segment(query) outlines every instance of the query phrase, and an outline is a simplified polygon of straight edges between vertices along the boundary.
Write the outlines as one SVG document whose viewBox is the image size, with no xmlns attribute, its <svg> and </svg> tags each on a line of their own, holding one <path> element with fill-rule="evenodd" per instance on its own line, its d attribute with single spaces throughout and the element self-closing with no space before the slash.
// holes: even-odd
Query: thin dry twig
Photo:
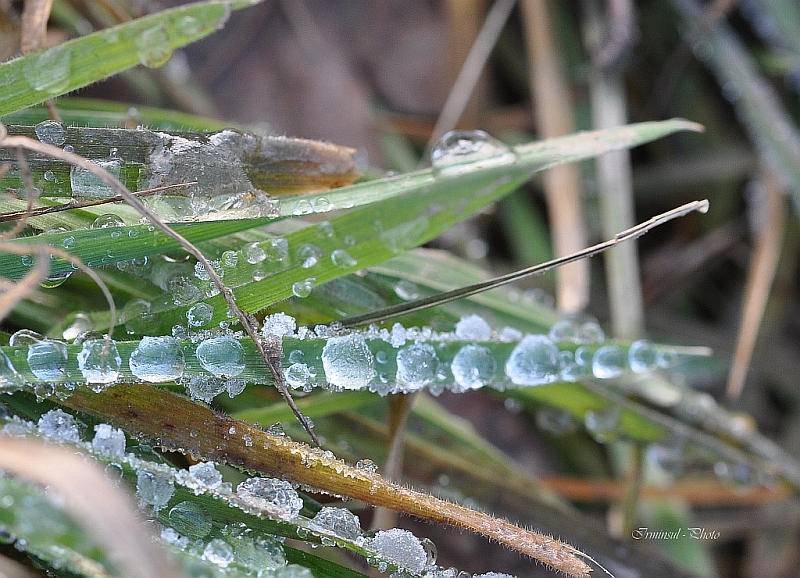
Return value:
<svg viewBox="0 0 800 578">
<path fill-rule="evenodd" d="M 60 205 L 32 208 L 29 202 L 29 206 L 26 210 L 4 213 L 0 213 L 0 222 L 14 221 L 25 218 L 30 218 L 75 209 L 80 209 L 118 202 L 125 202 L 121 196 L 115 196 L 91 201 L 78 201 L 74 200 Z M 187 187 L 193 185 L 197 185 L 196 181 L 160 186 L 154 188 L 131 192 L 132 195 L 139 197 L 145 197 L 160 192 Z M 14 235 L 7 235 L 10 237 Z"/>
<path fill-rule="evenodd" d="M 547 262 L 500 276 L 469 286 L 385 308 L 372 313 L 346 318 L 339 321 L 344 327 L 352 327 L 381 322 L 398 316 L 423 310 L 430 307 L 444 304 L 488 290 L 493 289 L 528 276 L 540 275 L 565 264 L 598 254 L 625 241 L 638 238 L 650 230 L 667 222 L 695 211 L 705 213 L 708 209 L 708 200 L 691 202 L 656 216 L 631 228 L 619 233 L 613 238 L 564 257 L 557 258 Z"/>
<path fill-rule="evenodd" d="M 211 280 L 223 296 L 231 310 L 239 320 L 248 336 L 252 339 L 260 355 L 264 359 L 274 378 L 275 385 L 315 444 L 319 446 L 319 441 L 311 425 L 296 405 L 284 381 L 281 363 L 281 339 L 269 339 L 261 336 L 258 331 L 257 322 L 253 316 L 243 311 L 236 303 L 232 290 L 225 285 L 209 261 L 195 245 L 160 220 L 144 203 L 141 199 L 134 195 L 114 176 L 98 165 L 78 155 L 25 136 L 9 136 L 5 126 L 0 123 L 0 146 L 23 148 L 71 163 L 91 173 L 116 191 L 119 196 L 146 218 L 157 228 L 177 242 L 203 265 Z"/>
</svg>

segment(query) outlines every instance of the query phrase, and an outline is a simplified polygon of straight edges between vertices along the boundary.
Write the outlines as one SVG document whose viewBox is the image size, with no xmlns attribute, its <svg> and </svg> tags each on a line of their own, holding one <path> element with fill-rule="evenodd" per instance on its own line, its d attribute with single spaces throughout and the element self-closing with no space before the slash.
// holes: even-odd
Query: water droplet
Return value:
<svg viewBox="0 0 800 578">
<path fill-rule="evenodd" d="M 322 361 L 327 381 L 333 386 L 348 389 L 364 389 L 376 375 L 374 368 L 374 358 L 362 335 L 353 334 L 340 337 L 330 337 L 323 348 L 322 355 Z"/>
<path fill-rule="evenodd" d="M 355 467 L 357 469 L 369 472 L 370 473 L 375 473 L 378 471 L 378 467 L 372 460 L 368 459 L 361 459 L 356 462 Z"/>
<path fill-rule="evenodd" d="M 141 299 L 135 299 L 130 301 L 123 307 L 121 316 L 125 324 L 126 330 L 129 334 L 144 333 L 147 331 L 153 321 L 151 313 L 151 304 Z"/>
<path fill-rule="evenodd" d="M 300 281 L 293 283 L 292 287 L 292 291 L 293 295 L 299 298 L 304 298 L 309 296 L 313 288 L 313 285 L 316 280 L 316 277 L 310 277 Z"/>
<path fill-rule="evenodd" d="M 172 476 L 165 472 L 153 472 L 145 470 L 141 470 L 137 472 L 137 479 L 136 494 L 142 506 L 150 506 L 156 511 L 163 509 L 169 501 L 174 493 L 174 486 Z"/>
<path fill-rule="evenodd" d="M 631 344 L 628 353 L 628 360 L 631 370 L 637 373 L 645 372 L 654 369 L 658 364 L 658 351 L 655 345 L 650 340 L 638 340 Z"/>
<path fill-rule="evenodd" d="M 427 554 L 420 540 L 409 531 L 397 528 L 377 532 L 372 540 L 372 544 L 377 553 L 387 561 L 395 565 L 402 570 L 414 572 L 422 572 L 427 562 Z"/>
<path fill-rule="evenodd" d="M 517 158 L 515 153 L 505 145 L 485 132 L 478 130 L 454 131 L 446 133 L 431 151 L 431 163 L 435 173 L 439 175 L 456 175 L 487 167 L 503 165 L 514 162 Z"/>
<path fill-rule="evenodd" d="M 294 389 L 304 389 L 308 383 L 310 376 L 310 371 L 307 365 L 303 363 L 294 363 L 284 371 L 285 380 L 288 385 Z"/>
<path fill-rule="evenodd" d="M 31 267 L 33 263 L 33 259 L 32 255 L 23 255 L 21 258 L 21 263 L 26 267 Z"/>
<path fill-rule="evenodd" d="M 317 264 L 322 254 L 321 250 L 317 246 L 309 244 L 301 244 L 296 251 L 296 258 L 300 263 L 302 268 L 310 268 Z"/>
<path fill-rule="evenodd" d="M 70 85 L 71 60 L 72 54 L 70 45 L 64 44 L 59 44 L 45 51 L 28 55 L 23 71 L 23 75 L 33 89 L 37 91 L 44 92 L 52 96 L 57 96 L 67 91 Z"/>
<path fill-rule="evenodd" d="M 186 387 L 188 395 L 194 400 L 198 400 L 210 403 L 213 398 L 224 391 L 226 387 L 225 381 L 213 376 L 203 375 L 191 377 Z"/>
<path fill-rule="evenodd" d="M 94 199 L 112 197 L 116 195 L 115 189 L 109 184 L 102 180 L 93 173 L 86 169 L 73 165 L 70 170 L 70 179 L 72 194 L 74 198 L 83 198 Z M 92 159 L 91 162 L 107 171 L 119 180 L 125 163 L 123 159 L 116 155 L 112 155 L 103 159 Z"/>
<path fill-rule="evenodd" d="M 440 362 L 435 350 L 431 345 L 418 343 L 402 349 L 398 351 L 396 360 L 397 364 L 397 371 L 396 378 L 399 386 L 397 390 L 406 393 L 415 391 L 435 381 Z"/>
<path fill-rule="evenodd" d="M 73 340 L 80 334 L 90 331 L 94 328 L 94 323 L 90 317 L 83 313 L 77 313 L 70 324 L 62 331 L 62 337 L 67 340 Z"/>
<path fill-rule="evenodd" d="M 94 426 L 95 435 L 91 442 L 93 450 L 102 454 L 109 456 L 124 457 L 126 448 L 126 440 L 124 432 L 120 429 L 116 429 L 108 424 L 98 424 Z"/>
<path fill-rule="evenodd" d="M 342 249 L 337 249 L 331 252 L 331 260 L 335 266 L 343 268 L 351 268 L 357 266 L 357 262 L 346 250 Z"/>
<path fill-rule="evenodd" d="M 514 384 L 533 386 L 551 383 L 557 380 L 560 371 L 559 362 L 559 350 L 550 339 L 542 335 L 527 335 L 513 350 L 506 363 L 505 372 Z"/>
<path fill-rule="evenodd" d="M 307 215 L 313 213 L 313 207 L 309 201 L 305 199 L 298 199 L 294 204 L 292 210 L 292 215 L 297 216 Z"/>
<path fill-rule="evenodd" d="M 166 284 L 166 288 L 172 295 L 174 304 L 180 306 L 188 305 L 203 298 L 203 294 L 193 280 L 189 277 L 184 275 L 176 274 L 169 279 Z"/>
<path fill-rule="evenodd" d="M 203 507 L 198 504 L 188 501 L 184 501 L 171 508 L 168 514 L 169 524 L 179 533 L 191 539 L 202 539 L 210 533 L 212 528 L 212 520 Z"/>
<path fill-rule="evenodd" d="M 111 384 L 118 379 L 121 360 L 116 344 L 113 339 L 89 339 L 83 342 L 81 351 L 77 354 L 78 367 L 88 384 L 94 384 L 99 386 Z M 94 391 L 99 391 L 105 387 L 92 387 Z"/>
<path fill-rule="evenodd" d="M 320 197 L 312 201 L 313 209 L 315 213 L 323 213 L 331 211 L 334 207 L 332 203 L 328 199 L 324 197 Z"/>
<path fill-rule="evenodd" d="M 95 219 L 91 226 L 92 229 L 100 229 L 114 227 L 121 227 L 125 225 L 124 221 L 116 214 L 103 214 Z"/>
<path fill-rule="evenodd" d="M 188 467 L 189 475 L 198 486 L 209 489 L 216 489 L 222 484 L 222 476 L 213 463 L 207 462 L 201 462 Z"/>
<path fill-rule="evenodd" d="M 578 343 L 587 344 L 600 343 L 605 340 L 605 335 L 601 326 L 596 321 L 590 320 L 582 324 L 578 333 L 576 342 Z"/>
<path fill-rule="evenodd" d="M 67 348 L 65 344 L 59 341 L 46 339 L 29 346 L 27 355 L 27 359 L 30 370 L 38 379 L 45 380 L 57 380 L 64 376 L 66 371 L 67 355 Z"/>
<path fill-rule="evenodd" d="M 591 410 L 587 411 L 584 417 L 584 423 L 587 430 L 592 437 L 599 443 L 606 443 L 615 440 L 619 434 L 618 428 L 621 414 L 621 410 L 617 405 L 600 410 Z"/>
<path fill-rule="evenodd" d="M 137 55 L 141 64 L 151 68 L 157 68 L 167 63 L 171 58 L 173 51 L 170 42 L 167 30 L 163 24 L 159 24 L 144 31 L 136 38 L 135 42 Z"/>
<path fill-rule="evenodd" d="M 266 254 L 266 258 L 271 262 L 281 262 L 287 259 L 289 255 L 289 244 L 287 239 L 283 238 L 273 238 L 266 242 L 264 248 Z"/>
<path fill-rule="evenodd" d="M 536 412 L 535 419 L 539 428 L 548 433 L 558 436 L 573 433 L 577 428 L 577 423 L 573 416 L 569 411 L 552 407 L 543 407 Z"/>
<path fill-rule="evenodd" d="M 227 542 L 216 537 L 207 544 L 203 551 L 203 558 L 216 565 L 222 568 L 228 567 L 231 562 L 233 562 L 235 557 L 233 547 Z"/>
<path fill-rule="evenodd" d="M 320 221 L 316 226 L 317 234 L 322 238 L 328 239 L 334 237 L 334 227 L 330 221 Z"/>
<path fill-rule="evenodd" d="M 195 304 L 187 310 L 186 315 L 189 326 L 194 327 L 201 327 L 209 325 L 212 320 L 214 312 L 214 307 L 207 303 L 200 302 Z"/>
<path fill-rule="evenodd" d="M 203 24 L 196 18 L 190 15 L 185 15 L 179 19 L 176 25 L 177 30 L 183 35 L 192 37 L 199 35 L 203 29 Z"/>
<path fill-rule="evenodd" d="M 472 578 L 516 578 L 516 576 L 504 573 L 496 572 L 488 572 L 483 574 L 473 575 Z M 460 573 L 457 578 L 461 578 Z"/>
<path fill-rule="evenodd" d="M 9 339 L 9 346 L 14 347 L 23 347 L 33 345 L 43 340 L 45 338 L 40 333 L 27 329 L 20 329 L 12 334 Z"/>
<path fill-rule="evenodd" d="M 624 372 L 627 366 L 627 357 L 621 348 L 615 345 L 608 345 L 599 348 L 594 354 L 592 364 L 592 372 L 595 377 L 602 379 L 609 379 L 618 377 Z"/>
<path fill-rule="evenodd" d="M 250 499 L 257 505 L 261 502 L 267 502 L 269 506 L 283 511 L 284 515 L 288 518 L 295 518 L 303 506 L 303 502 L 289 482 L 277 479 L 256 477 L 248 479 L 238 485 L 236 492 L 240 498 Z"/>
<path fill-rule="evenodd" d="M 460 349 L 454 357 L 450 367 L 457 385 L 463 390 L 476 389 L 490 384 L 494 378 L 496 370 L 496 362 L 492 353 L 488 348 L 478 345 L 466 345 Z"/>
<path fill-rule="evenodd" d="M 67 134 L 67 127 L 62 123 L 55 120 L 46 120 L 39 123 L 35 126 L 35 132 L 38 138 L 41 142 L 55 146 L 60 146 L 65 143 Z"/>
<path fill-rule="evenodd" d="M 433 541 L 428 538 L 423 538 L 421 541 L 427 555 L 426 566 L 430 567 L 435 566 L 438 555 L 437 548 Z"/>
<path fill-rule="evenodd" d="M 185 363 L 184 354 L 179 342 L 175 338 L 166 336 L 156 337 L 144 336 L 130 356 L 129 365 L 132 374 L 143 381 L 151 383 L 159 383 L 176 380 L 183 375 Z"/>
<path fill-rule="evenodd" d="M 309 523 L 312 528 L 318 528 L 329 531 L 346 540 L 356 540 L 361 534 L 360 520 L 352 512 L 344 508 L 330 507 L 325 506 L 319 511 Z"/>
<path fill-rule="evenodd" d="M 206 339 L 196 349 L 197 358 L 203 368 L 218 377 L 235 377 L 245 370 L 245 356 L 243 346 L 234 337 L 225 336 Z"/>
<path fill-rule="evenodd" d="M 490 339 L 491 335 L 491 328 L 487 322 L 480 316 L 472 314 L 463 317 L 455 324 L 455 334 L 458 339 L 464 340 L 485 341 Z"/>
<path fill-rule="evenodd" d="M 221 265 L 226 268 L 234 268 L 238 265 L 239 254 L 235 251 L 230 251 L 230 250 L 222 253 L 220 260 Z"/>
<path fill-rule="evenodd" d="M 77 423 L 75 419 L 72 415 L 66 413 L 60 409 L 55 409 L 47 412 L 40 417 L 37 424 L 42 435 L 54 441 L 80 442 L 80 431 Z"/>
<path fill-rule="evenodd" d="M 297 326 L 296 319 L 293 317 L 281 312 L 267 316 L 264 320 L 261 332 L 265 337 L 281 337 L 293 335 Z"/>
<path fill-rule="evenodd" d="M 262 247 L 257 243 L 253 243 L 246 246 L 242 249 L 242 253 L 246 261 L 251 264 L 258 264 L 266 259 L 266 253 Z"/>
</svg>

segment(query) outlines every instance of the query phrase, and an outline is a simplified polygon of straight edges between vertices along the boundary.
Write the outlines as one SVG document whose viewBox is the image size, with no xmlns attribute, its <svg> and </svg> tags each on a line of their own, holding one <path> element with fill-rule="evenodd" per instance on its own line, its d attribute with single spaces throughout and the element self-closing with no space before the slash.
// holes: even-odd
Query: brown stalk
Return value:
<svg viewBox="0 0 800 578">
<path fill-rule="evenodd" d="M 140 199 L 129 191 L 118 179 L 98 165 L 78 155 L 25 136 L 9 136 L 4 125 L 0 124 L 0 146 L 23 148 L 59 159 L 80 167 L 89 172 L 114 189 L 120 197 L 141 214 L 150 220 L 154 226 L 176 241 L 202 264 L 213 282 L 225 299 L 231 311 L 235 313 L 247 334 L 253 341 L 257 349 L 269 368 L 274 378 L 275 386 L 279 391 L 315 444 L 319 446 L 319 441 L 312 427 L 297 407 L 284 381 L 281 363 L 282 354 L 280 340 L 267 340 L 259 335 L 255 318 L 238 307 L 232 291 L 223 282 L 208 260 L 198 248 L 187 239 L 162 222 Z M 114 312 L 112 303 L 112 318 Z"/>
<path fill-rule="evenodd" d="M 164 390 L 136 384 L 128 385 L 120 384 L 97 394 L 86 388 L 77 388 L 72 395 L 61 403 L 75 410 L 101 417 L 117 426 L 146 438 L 166 449 L 201 456 L 209 460 L 222 462 L 335 494 L 348 496 L 374 506 L 388 508 L 433 522 L 450 525 L 482 534 L 571 576 L 588 577 L 592 569 L 587 562 L 594 562 L 591 558 L 572 547 L 552 538 L 514 525 L 508 522 L 387 481 L 379 474 L 356 468 L 320 450 L 282 436 L 273 436 L 245 422 L 238 421 Z M 232 425 L 237 433 L 231 436 Z"/>
<path fill-rule="evenodd" d="M 737 400 L 742 392 L 758 334 L 774 279 L 777 271 L 784 231 L 785 215 L 785 204 L 784 195 L 773 174 L 768 169 L 761 172 L 764 192 L 764 207 L 754 207 L 753 211 L 764 216 L 764 222 L 759 223 L 755 235 L 755 244 L 746 282 L 744 303 L 736 346 L 727 385 L 727 397 L 731 400 Z"/>
<path fill-rule="evenodd" d="M 522 0 L 520 6 L 524 22 L 529 61 L 531 90 L 535 104 L 534 111 L 540 137 L 545 140 L 575 132 L 570 94 L 560 59 L 559 49 L 553 26 L 549 0 Z M 587 236 L 582 211 L 579 167 L 575 163 L 556 166 L 544 172 L 544 181 L 555 257 L 571 254 L 587 245 Z M 587 261 L 581 261 L 560 268 L 556 272 L 556 302 L 559 310 L 569 312 L 581 311 L 587 306 L 589 295 L 589 274 Z"/>
</svg>

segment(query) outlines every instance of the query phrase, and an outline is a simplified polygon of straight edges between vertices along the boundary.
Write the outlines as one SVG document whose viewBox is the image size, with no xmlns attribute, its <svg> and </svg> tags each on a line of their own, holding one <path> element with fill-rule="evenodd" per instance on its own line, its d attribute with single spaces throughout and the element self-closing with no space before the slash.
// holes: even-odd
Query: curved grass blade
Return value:
<svg viewBox="0 0 800 578">
<path fill-rule="evenodd" d="M 63 43 L 46 50 L 37 52 L 0 64 L 0 116 L 44 101 L 81 88 L 136 65 L 160 66 L 168 60 L 174 50 L 201 38 L 223 26 L 231 10 L 252 6 L 252 1 L 206 2 L 187 5 L 161 12 Z"/>
<path fill-rule="evenodd" d="M 459 166 L 457 171 L 424 171 L 351 186 L 331 192 L 339 199 L 377 197 L 379 201 L 344 212 L 328 220 L 324 229 L 312 226 L 285 235 L 291 257 L 280 262 L 249 265 L 241 257 L 236 271 L 226 275 L 226 280 L 233 289 L 238 305 L 244 310 L 253 313 L 298 294 L 298 285 L 317 286 L 361 269 L 381 263 L 428 241 L 450 227 L 513 190 L 535 173 L 558 164 L 590 158 L 607 151 L 630 147 L 682 130 L 699 130 L 698 125 L 679 119 L 660 123 L 645 123 L 595 132 L 586 133 L 515 147 L 513 155 L 500 165 L 480 161 Z M 168 332 L 173 325 L 182 321 L 183 313 L 168 301 L 157 307 L 162 325 L 153 330 Z M 220 296 L 204 300 L 215 309 L 214 323 L 222 322 L 225 309 Z M 303 249 L 314 251 L 314 258 L 310 261 L 297 252 Z M 260 245 L 269 250 L 267 242 Z"/>
</svg>

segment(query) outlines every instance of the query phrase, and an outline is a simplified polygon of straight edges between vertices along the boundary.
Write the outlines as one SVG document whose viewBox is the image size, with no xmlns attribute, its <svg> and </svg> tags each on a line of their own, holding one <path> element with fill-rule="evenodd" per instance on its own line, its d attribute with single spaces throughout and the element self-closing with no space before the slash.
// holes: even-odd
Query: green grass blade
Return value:
<svg viewBox="0 0 800 578">
<path fill-rule="evenodd" d="M 478 162 L 458 166 L 457 171 L 437 173 L 426 171 L 351 186 L 333 191 L 327 198 L 336 198 L 336 207 L 342 199 L 359 199 L 378 198 L 382 200 L 346 211 L 326 222 L 327 228 L 311 226 L 285 235 L 290 257 L 278 263 L 263 262 L 251 265 L 240 257 L 237 269 L 226 273 L 226 283 L 233 287 L 238 305 L 245 311 L 256 312 L 298 294 L 298 285 L 317 286 L 364 268 L 384 262 L 432 239 L 451 226 L 512 191 L 534 173 L 559 164 L 591 158 L 608 151 L 635 146 L 680 130 L 698 130 L 698 125 L 680 119 L 657 123 L 645 123 L 590 133 L 586 133 L 515 147 L 515 159 L 501 164 Z M 183 312 L 176 309 L 169 300 L 156 307 L 161 324 L 152 331 L 168 333 L 170 328 L 184 318 Z M 221 295 L 205 300 L 215 308 L 214 324 L 223 320 L 226 308 Z M 317 255 L 311 263 L 300 254 L 304 249 Z M 261 245 L 269 251 L 267 242 Z"/>
<path fill-rule="evenodd" d="M 251 6 L 253 2 L 206 2 L 187 5 L 148 16 L 57 45 L 57 46 L 0 64 L 0 116 L 44 101 L 81 88 L 136 65 L 161 66 L 168 60 L 174 50 L 210 34 L 225 23 L 231 10 Z"/>
</svg>

